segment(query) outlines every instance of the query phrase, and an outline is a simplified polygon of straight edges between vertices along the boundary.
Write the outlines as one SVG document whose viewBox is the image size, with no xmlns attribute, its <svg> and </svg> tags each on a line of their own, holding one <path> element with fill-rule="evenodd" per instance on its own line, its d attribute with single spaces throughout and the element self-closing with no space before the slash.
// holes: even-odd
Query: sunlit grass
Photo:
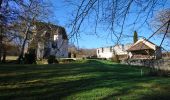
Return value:
<svg viewBox="0 0 170 100">
<path fill-rule="evenodd" d="M 6 56 L 6 60 L 17 60 L 18 57 L 16 56 Z"/>
<path fill-rule="evenodd" d="M 85 61 L 80 61 L 68 64 L 63 64 L 41 65 L 0 65 L 0 99 L 42 99 L 46 100 L 47 99 L 54 99 L 81 100 L 105 99 L 118 100 L 116 99 L 125 100 L 157 100 L 169 100 L 170 96 L 170 77 L 155 77 L 147 76 L 148 69 L 139 67 L 116 64 L 109 61 L 91 60 L 83 60 Z M 141 68 L 143 70 L 143 74 L 141 77 Z"/>
</svg>

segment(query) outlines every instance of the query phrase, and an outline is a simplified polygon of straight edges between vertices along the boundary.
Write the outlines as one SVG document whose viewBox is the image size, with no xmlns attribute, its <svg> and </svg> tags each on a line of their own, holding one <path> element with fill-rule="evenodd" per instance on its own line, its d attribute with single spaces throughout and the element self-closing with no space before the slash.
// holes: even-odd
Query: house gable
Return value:
<svg viewBox="0 0 170 100">
<path fill-rule="evenodd" d="M 39 36 L 43 36 L 47 37 L 48 35 L 48 38 L 53 38 L 54 35 L 62 35 L 62 37 L 64 40 L 68 40 L 68 38 L 65 28 L 60 26 L 49 23 L 41 22 L 36 22 L 35 24 L 36 28 L 37 38 Z"/>
<path fill-rule="evenodd" d="M 160 59 L 161 57 L 161 48 L 153 43 L 145 39 L 141 39 L 139 40 L 127 50 L 129 53 L 129 57 L 132 59 Z"/>
<path fill-rule="evenodd" d="M 128 49 L 127 51 L 132 51 L 145 50 L 151 49 L 156 50 L 156 48 L 157 46 L 153 43 L 145 39 L 141 39 L 139 40 Z"/>
</svg>

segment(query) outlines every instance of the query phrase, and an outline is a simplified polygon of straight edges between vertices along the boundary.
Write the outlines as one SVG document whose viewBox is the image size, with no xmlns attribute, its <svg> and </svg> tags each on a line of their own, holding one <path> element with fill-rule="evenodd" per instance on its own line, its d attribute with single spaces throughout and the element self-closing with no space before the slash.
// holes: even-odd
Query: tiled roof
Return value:
<svg viewBox="0 0 170 100">
<path fill-rule="evenodd" d="M 155 50 L 153 49 L 157 46 L 155 44 L 145 39 L 141 39 L 139 40 L 126 51 L 133 51 L 142 50 L 146 50 L 150 49 Z"/>
<path fill-rule="evenodd" d="M 131 51 L 142 50 L 153 49 L 151 48 L 142 42 L 139 42 L 139 43 L 130 47 L 127 51 Z"/>
</svg>

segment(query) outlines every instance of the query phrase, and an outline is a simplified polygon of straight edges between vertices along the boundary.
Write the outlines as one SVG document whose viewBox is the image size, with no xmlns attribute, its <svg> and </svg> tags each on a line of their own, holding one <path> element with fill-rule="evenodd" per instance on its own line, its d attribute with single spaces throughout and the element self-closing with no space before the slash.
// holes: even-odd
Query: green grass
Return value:
<svg viewBox="0 0 170 100">
<path fill-rule="evenodd" d="M 69 64 L 41 65 L 0 65 L 0 100 L 7 99 L 27 100 L 28 99 L 41 99 L 45 100 L 50 99 L 54 100 L 59 99 L 76 100 L 85 100 L 100 99 L 104 100 L 108 99 L 113 100 L 119 100 L 117 99 L 124 100 L 170 100 L 170 77 L 155 77 L 147 76 L 148 69 L 142 68 L 145 75 L 141 76 L 140 70 L 141 72 L 141 67 L 129 66 L 124 65 L 116 64 L 106 61 L 90 60 L 82 61 Z"/>
<path fill-rule="evenodd" d="M 7 55 L 6 60 L 17 60 L 18 56 L 8 56 Z"/>
</svg>

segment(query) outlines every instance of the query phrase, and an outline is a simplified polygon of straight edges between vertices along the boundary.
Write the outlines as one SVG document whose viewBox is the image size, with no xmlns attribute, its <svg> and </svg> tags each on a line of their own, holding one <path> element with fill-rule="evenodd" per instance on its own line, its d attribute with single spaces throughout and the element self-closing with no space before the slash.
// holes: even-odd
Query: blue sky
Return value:
<svg viewBox="0 0 170 100">
<path fill-rule="evenodd" d="M 81 34 L 79 40 L 79 47 L 84 48 L 96 48 L 106 46 L 114 45 L 116 43 L 110 39 L 107 34 L 109 33 L 106 30 L 98 29 L 98 36 L 94 34 L 93 26 L 88 26 L 88 22 L 85 22 L 85 24 L 83 26 L 84 29 L 82 30 L 80 34 Z M 69 30 L 70 30 L 67 26 L 69 22 L 69 21 L 72 16 L 71 16 L 73 9 L 70 5 L 64 3 L 64 0 L 51 0 L 52 5 L 54 6 L 53 11 L 54 9 L 54 15 L 53 13 L 54 18 L 51 19 L 52 22 L 56 24 L 60 25 L 66 28 L 66 29 L 69 34 Z M 145 25 L 141 27 L 143 28 L 139 28 L 135 27 L 135 31 L 136 29 L 138 33 L 138 35 L 146 37 L 146 38 L 150 36 L 154 31 L 154 30 L 147 28 L 149 27 Z M 158 37 L 158 35 L 151 38 L 151 41 L 158 45 L 160 44 L 162 35 L 161 37 L 160 34 Z M 123 32 L 124 34 L 133 35 L 133 32 L 132 27 L 125 27 Z M 125 44 L 134 42 L 132 38 L 122 38 L 121 43 Z M 128 17 L 126 22 L 127 24 L 128 25 L 133 19 L 135 15 L 134 16 L 133 14 Z M 170 2 L 167 2 L 166 7 L 166 8 L 170 8 Z M 166 40 L 164 45 L 163 45 L 166 49 L 170 49 L 165 45 L 167 45 L 167 41 Z M 77 45 L 76 42 L 75 44 Z"/>
</svg>

